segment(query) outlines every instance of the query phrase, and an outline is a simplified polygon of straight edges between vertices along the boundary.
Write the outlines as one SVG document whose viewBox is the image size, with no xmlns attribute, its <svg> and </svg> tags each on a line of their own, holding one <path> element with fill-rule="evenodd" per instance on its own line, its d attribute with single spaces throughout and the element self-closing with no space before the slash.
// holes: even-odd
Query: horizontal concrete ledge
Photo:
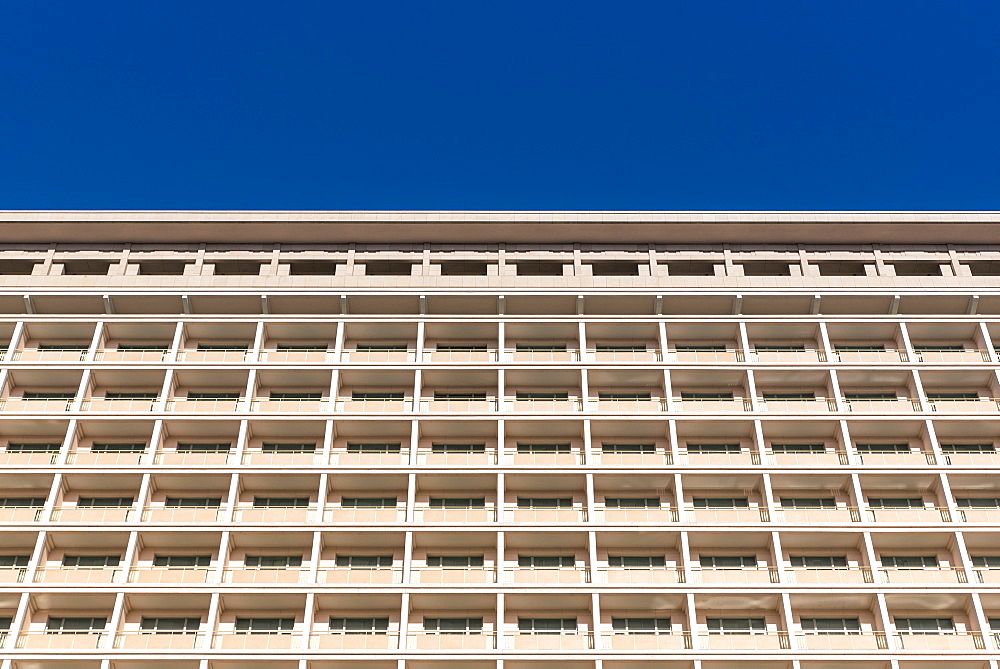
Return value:
<svg viewBox="0 0 1000 669">
<path fill-rule="evenodd" d="M 0 211 L 0 239 L 5 243 L 294 243 L 298 244 L 367 243 L 586 243 L 611 244 L 634 243 L 674 244 L 741 243 L 780 244 L 985 244 L 1000 243 L 1000 212 L 967 211 L 935 212 L 856 212 L 806 211 L 745 212 L 669 211 L 277 211 Z"/>
</svg>

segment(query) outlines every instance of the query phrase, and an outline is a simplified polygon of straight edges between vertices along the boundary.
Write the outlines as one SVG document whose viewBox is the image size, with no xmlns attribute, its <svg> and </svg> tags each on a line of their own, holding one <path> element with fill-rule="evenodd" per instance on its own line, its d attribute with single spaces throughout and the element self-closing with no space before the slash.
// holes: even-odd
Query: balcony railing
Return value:
<svg viewBox="0 0 1000 669">
<path fill-rule="evenodd" d="M 566 412 L 577 412 L 582 410 L 582 398 L 572 396 L 565 398 L 526 398 L 508 397 L 504 398 L 503 407 L 505 411 L 518 412 L 551 412 L 555 413 Z"/>
<path fill-rule="evenodd" d="M 395 523 L 404 522 L 406 518 L 406 509 L 402 507 L 378 508 L 327 507 L 322 514 L 324 522 L 347 523 Z"/>
<path fill-rule="evenodd" d="M 902 650 L 935 651 L 962 651 L 981 650 L 985 649 L 985 643 L 982 634 L 977 632 L 895 633 L 896 647 Z"/>
<path fill-rule="evenodd" d="M 57 463 L 59 456 L 59 452 L 4 452 L 0 453 L 0 466 L 29 466 L 52 465 Z"/>
<path fill-rule="evenodd" d="M 827 632 L 816 634 L 801 633 L 795 637 L 796 647 L 802 650 L 829 651 L 851 651 L 860 650 L 867 651 L 888 649 L 887 636 L 882 632 L 861 631 L 863 632 L 837 633 L 831 633 Z"/>
<path fill-rule="evenodd" d="M 63 523 L 86 523 L 90 524 L 113 523 L 125 523 L 134 522 L 136 518 L 136 510 L 132 507 L 91 507 L 61 506 L 53 509 L 52 516 L 52 522 Z"/>
<path fill-rule="evenodd" d="M 797 584 L 834 585 L 854 585 L 875 583 L 871 568 L 866 567 L 827 568 L 823 569 L 816 568 L 786 567 L 785 574 L 789 582 Z"/>
<path fill-rule="evenodd" d="M 478 567 L 425 567 L 412 567 L 410 581 L 415 584 L 430 584 L 441 585 L 464 584 L 491 584 L 497 582 L 497 571 L 495 567 L 488 566 Z"/>
<path fill-rule="evenodd" d="M 26 523 L 39 522 L 42 517 L 44 509 L 41 507 L 26 507 L 0 507 L 0 522 Z"/>
<path fill-rule="evenodd" d="M 234 514 L 234 522 L 271 523 L 314 523 L 318 512 L 314 506 L 304 507 L 253 507 L 246 506 L 236 508 Z"/>
<path fill-rule="evenodd" d="M 551 363 L 573 362 L 580 361 L 580 350 L 573 348 L 569 348 L 562 350 L 554 350 L 550 351 L 542 350 L 528 350 L 506 349 L 504 352 L 504 361 L 516 363 L 530 363 L 534 362 Z"/>
<path fill-rule="evenodd" d="M 582 465 L 584 461 L 583 453 L 577 450 L 572 450 L 568 452 L 519 452 L 513 449 L 506 449 L 503 460 L 504 464 L 514 466 L 537 467 L 553 467 Z"/>
<path fill-rule="evenodd" d="M 504 522 L 523 523 L 542 523 L 551 524 L 566 523 L 587 522 L 587 510 L 579 507 L 569 508 L 525 508 L 507 505 L 504 509 Z"/>
<path fill-rule="evenodd" d="M 1000 398 L 988 397 L 982 397 L 974 399 L 928 399 L 929 411 L 943 413 L 963 413 L 992 414 L 1000 412 Z"/>
<path fill-rule="evenodd" d="M 28 571 L 27 567 L 9 567 L 5 566 L 0 568 L 0 583 L 10 584 L 15 583 L 23 583 Z"/>
<path fill-rule="evenodd" d="M 35 583 L 58 584 L 102 584 L 119 583 L 122 578 L 124 571 L 121 567 L 98 567 L 92 568 L 57 566 L 55 567 L 41 567 L 36 570 L 33 579 Z"/>
<path fill-rule="evenodd" d="M 868 508 L 867 518 L 869 522 L 888 523 L 925 523 L 952 522 L 950 511 L 945 507 L 927 506 L 916 508 Z"/>
<path fill-rule="evenodd" d="M 149 631 L 135 631 L 133 632 L 122 632 L 115 635 L 113 647 L 117 650 L 192 650 L 202 647 L 206 634 L 192 631 L 177 632 Z"/>
<path fill-rule="evenodd" d="M 748 398 L 737 397 L 733 398 L 709 399 L 697 399 L 674 397 L 673 402 L 673 410 L 688 413 L 744 413 L 753 411 L 752 401 Z"/>
<path fill-rule="evenodd" d="M 264 452 L 257 450 L 248 450 L 243 453 L 242 461 L 243 465 L 265 466 L 305 467 L 322 464 L 322 454 L 314 451 L 300 452 Z"/>
<path fill-rule="evenodd" d="M 923 410 L 919 399 L 915 398 L 898 397 L 893 399 L 844 399 L 844 406 L 846 411 L 856 413 L 896 414 L 918 412 Z"/>
<path fill-rule="evenodd" d="M 987 363 L 991 362 L 990 352 L 987 350 L 973 349 L 957 350 L 938 350 L 924 349 L 915 351 L 916 360 L 921 363 L 942 364 Z"/>
<path fill-rule="evenodd" d="M 398 648 L 400 636 L 398 631 L 362 632 L 346 632 L 324 631 L 310 634 L 309 648 L 315 650 L 393 650 Z"/>
<path fill-rule="evenodd" d="M 574 567 L 554 567 L 550 568 L 536 567 L 508 567 L 504 569 L 503 574 L 504 583 L 517 585 L 526 584 L 579 584 L 591 582 L 591 574 L 589 568 L 572 566 Z"/>
<path fill-rule="evenodd" d="M 476 399 L 442 399 L 424 398 L 419 401 L 420 410 L 424 412 L 439 413 L 480 413 L 497 411 L 498 405 L 496 398 Z"/>
<path fill-rule="evenodd" d="M 264 349 L 259 352 L 258 357 L 258 362 L 277 364 L 318 363 L 326 363 L 334 361 L 334 352 L 329 350 L 286 350 Z"/>
<path fill-rule="evenodd" d="M 744 450 L 737 452 L 692 452 L 683 450 L 679 454 L 682 462 L 690 466 L 701 467 L 734 466 L 740 467 L 745 466 L 755 466 L 761 464 L 760 454 L 756 451 Z"/>
<path fill-rule="evenodd" d="M 668 452 L 657 451 L 646 453 L 597 453 L 595 456 L 598 464 L 602 466 L 616 466 L 633 467 L 674 465 L 673 454 Z"/>
<path fill-rule="evenodd" d="M 213 635 L 212 648 L 219 650 L 294 650 L 302 647 L 302 633 L 289 631 L 271 633 L 251 632 L 232 632 L 217 632 Z"/>
<path fill-rule="evenodd" d="M 250 360 L 250 354 L 247 348 L 233 348 L 231 349 L 212 349 L 208 350 L 188 349 L 180 349 L 177 354 L 177 362 L 192 363 L 241 363 Z"/>
<path fill-rule="evenodd" d="M 136 362 L 145 363 L 164 362 L 169 358 L 170 352 L 162 348 L 151 348 L 149 349 L 127 349 L 123 350 L 115 349 L 99 349 L 95 356 L 95 361 L 100 362 L 110 362 L 114 363 L 125 362 Z"/>
<path fill-rule="evenodd" d="M 136 465 L 141 464 L 145 456 L 145 451 L 139 452 L 103 452 L 87 450 L 77 450 L 75 449 L 68 452 L 66 462 L 67 464 L 78 465 L 100 465 L 107 466 L 130 465 Z"/>
<path fill-rule="evenodd" d="M 243 567 L 228 567 L 223 570 L 222 583 L 243 584 L 299 584 L 311 582 L 311 572 L 309 567 L 304 567 L 263 568 Z"/>
<path fill-rule="evenodd" d="M 758 398 L 758 404 L 761 411 L 769 413 L 823 413 L 836 412 L 838 409 L 836 400 L 832 398 L 817 397 L 813 398 L 793 399 L 770 399 Z"/>
<path fill-rule="evenodd" d="M 1000 453 L 994 452 L 986 452 L 982 453 L 945 453 L 943 456 L 944 464 L 957 467 L 988 468 L 993 468 L 1000 467 Z"/>
<path fill-rule="evenodd" d="M 857 453 L 858 464 L 869 466 L 888 467 L 903 466 L 919 466 L 936 464 L 936 458 L 931 450 L 923 451 L 893 452 L 885 452 Z"/>
<path fill-rule="evenodd" d="M 600 648 L 604 650 L 649 651 L 688 650 L 693 648 L 691 633 L 685 632 L 676 632 L 659 631 L 655 632 L 637 632 L 629 633 L 621 632 L 600 634 Z"/>
<path fill-rule="evenodd" d="M 679 350 L 673 349 L 668 351 L 667 361 L 681 363 L 717 363 L 728 364 L 745 362 L 745 355 L 743 350 L 738 348 L 729 348 L 722 350 L 707 348 L 705 349 L 687 349 Z"/>
<path fill-rule="evenodd" d="M 640 568 L 618 567 L 603 567 L 596 570 L 596 582 L 615 585 L 619 584 L 642 585 L 669 584 L 680 584 L 685 582 L 685 576 L 684 569 L 680 567 L 646 567 Z"/>
<path fill-rule="evenodd" d="M 166 410 L 170 412 L 209 413 L 229 413 L 237 411 L 241 409 L 241 399 L 195 399 L 179 398 L 177 399 L 171 399 L 166 402 Z"/>
<path fill-rule="evenodd" d="M 412 400 L 408 399 L 363 399 L 341 398 L 336 400 L 334 407 L 335 412 L 352 413 L 396 413 L 409 411 L 412 406 Z"/>
<path fill-rule="evenodd" d="M 157 409 L 158 402 L 157 398 L 86 398 L 81 403 L 80 410 L 88 412 L 127 413 L 148 413 Z"/>
<path fill-rule="evenodd" d="M 406 635 L 406 648 L 412 650 L 492 650 L 497 648 L 497 637 L 495 633 L 482 631 L 458 632 L 410 631 Z"/>
<path fill-rule="evenodd" d="M 762 364 L 796 364 L 823 363 L 827 362 L 827 357 L 825 351 L 817 349 L 807 349 L 805 350 L 754 350 L 751 352 L 753 361 Z"/>
<path fill-rule="evenodd" d="M 422 465 L 437 466 L 482 466 L 497 464 L 497 455 L 495 449 L 489 448 L 479 451 L 438 451 L 422 448 L 417 451 L 417 462 Z"/>
<path fill-rule="evenodd" d="M 559 651 L 584 650 L 590 650 L 595 648 L 595 639 L 593 633 L 584 631 L 564 631 L 559 633 L 531 632 L 505 633 L 503 637 L 505 649 L 516 650 Z"/>
<path fill-rule="evenodd" d="M 777 567 L 761 566 L 760 567 L 716 568 L 692 567 L 691 572 L 693 582 L 703 584 L 747 585 L 776 583 L 780 583 L 780 574 Z"/>
<path fill-rule="evenodd" d="M 129 583 L 148 585 L 169 585 L 204 584 L 212 581 L 213 569 L 208 567 L 190 568 L 145 566 L 141 567 L 134 567 L 129 570 L 128 579 Z"/>
<path fill-rule="evenodd" d="M 414 507 L 415 522 L 437 523 L 472 524 L 491 522 L 496 521 L 496 508 L 490 504 L 483 508 L 432 508 L 424 506 Z"/>
<path fill-rule="evenodd" d="M 779 466 L 810 467 L 822 468 L 832 466 L 849 465 L 848 454 L 844 451 L 828 451 L 812 453 L 778 452 L 770 451 L 768 455 L 770 464 Z"/>
<path fill-rule="evenodd" d="M 263 413 L 326 413 L 330 411 L 331 403 L 328 398 L 310 399 L 297 399 L 289 398 L 275 399 L 264 397 L 262 398 L 254 398 L 251 402 L 251 411 Z"/>
<path fill-rule="evenodd" d="M 859 351 L 843 350 L 836 350 L 834 353 L 834 358 L 836 362 L 845 363 L 864 364 L 883 363 L 892 363 L 909 362 L 906 350 L 888 348 L 884 350 L 863 350 Z"/>
<path fill-rule="evenodd" d="M 592 397 L 587 401 L 588 411 L 594 411 L 614 413 L 658 413 L 667 411 L 668 407 L 666 398 L 652 396 L 648 398 L 633 399 L 627 398 L 608 398 Z"/>
<path fill-rule="evenodd" d="M 862 516 L 859 508 L 843 506 L 835 508 L 788 508 L 780 507 L 776 509 L 776 522 L 805 524 L 820 523 L 843 524 L 862 521 Z"/>
<path fill-rule="evenodd" d="M 229 514 L 225 508 L 217 506 L 194 507 L 190 506 L 178 507 L 156 506 L 148 506 L 142 509 L 141 522 L 160 523 L 215 523 L 228 521 Z"/>
<path fill-rule="evenodd" d="M 695 523 L 713 523 L 728 524 L 751 523 L 765 523 L 770 522 L 769 514 L 766 507 L 734 508 L 696 508 L 692 506 L 684 506 L 684 518 L 688 523 L 693 519 Z"/>
<path fill-rule="evenodd" d="M 183 466 L 220 466 L 230 464 L 236 454 L 229 452 L 182 452 L 171 450 L 169 451 L 159 451 L 154 454 L 153 464 L 158 465 Z"/>
<path fill-rule="evenodd" d="M 902 568 L 887 568 L 883 567 L 878 569 L 880 583 L 887 584 L 900 585 L 919 584 L 923 585 L 930 584 L 938 584 L 953 585 L 957 583 L 969 583 L 966 571 L 961 568 L 937 567 L 928 567 L 912 569 Z"/>
<path fill-rule="evenodd" d="M 351 585 L 377 585 L 398 584 L 402 583 L 402 568 L 395 567 L 360 568 L 340 567 L 320 567 L 317 576 L 318 582 L 322 584 Z"/>
<path fill-rule="evenodd" d="M 698 634 L 697 648 L 705 650 L 725 650 L 730 651 L 753 650 L 785 650 L 791 647 L 789 636 L 786 632 L 768 632 L 764 633 L 743 634 L 739 633 Z"/>
<path fill-rule="evenodd" d="M 404 363 L 416 361 L 416 351 L 412 349 L 408 350 L 366 350 L 344 349 L 341 354 L 341 361 L 355 363 Z"/>
<path fill-rule="evenodd" d="M 424 349 L 422 355 L 422 361 L 432 363 L 464 363 L 468 364 L 496 362 L 498 358 L 498 352 L 496 348 L 481 349 L 472 347 L 468 348 L 456 348 L 444 350 L 432 349 Z"/>
<path fill-rule="evenodd" d="M 104 648 L 110 635 L 103 631 L 82 632 L 31 631 L 19 633 L 15 645 L 16 649 L 36 650 L 87 650 Z"/>
<path fill-rule="evenodd" d="M 397 452 L 381 453 L 349 452 L 343 449 L 334 449 L 330 455 L 330 464 L 340 466 L 361 466 L 365 467 L 396 466 L 407 464 L 409 460 L 409 454 L 408 449 Z"/>
<path fill-rule="evenodd" d="M 639 523 L 643 524 L 652 523 L 656 524 L 675 523 L 679 521 L 678 509 L 667 506 L 655 508 L 634 508 L 608 507 L 598 504 L 595 509 L 597 522 L 625 524 Z"/>
<path fill-rule="evenodd" d="M 22 348 L 9 353 L 8 362 L 79 362 L 85 360 L 89 349 L 58 349 L 48 348 L 44 349 L 32 348 Z"/>
<path fill-rule="evenodd" d="M 71 411 L 75 402 L 75 398 L 44 398 L 34 399 L 19 397 L 11 397 L 13 398 L 0 399 L 0 412 L 50 413 L 57 412 L 66 412 Z"/>
<path fill-rule="evenodd" d="M 587 360 L 593 362 L 636 363 L 654 363 L 663 361 L 663 355 L 659 349 L 651 349 L 634 351 L 626 350 L 607 350 L 587 349 Z"/>
<path fill-rule="evenodd" d="M 981 567 L 973 570 L 975 577 L 975 582 L 979 583 L 996 584 L 1000 584 L 1000 568 Z"/>
</svg>

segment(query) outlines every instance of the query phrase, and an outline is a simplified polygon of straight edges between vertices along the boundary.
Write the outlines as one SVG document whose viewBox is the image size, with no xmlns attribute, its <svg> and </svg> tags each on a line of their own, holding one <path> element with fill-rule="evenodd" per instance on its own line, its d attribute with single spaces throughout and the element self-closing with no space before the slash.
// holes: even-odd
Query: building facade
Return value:
<svg viewBox="0 0 1000 669">
<path fill-rule="evenodd" d="M 1000 646 L 1000 213 L 424 212 L 1 212 L 0 231 L 0 654 L 3 669 L 600 669 L 996 669 Z"/>
</svg>

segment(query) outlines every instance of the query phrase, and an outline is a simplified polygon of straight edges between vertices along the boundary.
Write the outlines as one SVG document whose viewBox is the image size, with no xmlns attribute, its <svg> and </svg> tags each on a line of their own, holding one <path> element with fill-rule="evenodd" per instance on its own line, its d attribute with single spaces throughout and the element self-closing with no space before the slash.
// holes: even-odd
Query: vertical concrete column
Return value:
<svg viewBox="0 0 1000 669">
<path fill-rule="evenodd" d="M 62 465 L 67 462 L 69 454 L 77 439 L 79 432 L 79 425 L 78 420 L 74 418 L 69 421 L 60 451 L 56 456 L 55 465 Z"/>
<path fill-rule="evenodd" d="M 315 591 L 310 591 L 306 593 L 303 615 L 302 644 L 302 649 L 309 649 L 311 646 L 311 638 L 315 617 Z"/>
<path fill-rule="evenodd" d="M 173 368 L 169 368 L 165 371 L 164 378 L 157 400 L 155 401 L 154 410 L 161 413 L 168 410 L 173 392 L 174 387 L 175 371 Z"/>
<path fill-rule="evenodd" d="M 89 368 L 83 370 L 81 378 L 75 397 L 71 402 L 69 407 L 69 411 L 74 412 L 78 412 L 83 411 L 85 399 L 92 387 L 92 370 Z"/>
<path fill-rule="evenodd" d="M 500 320 L 497 324 L 497 344 L 496 362 L 507 362 L 508 360 L 506 353 L 506 330 L 504 321 Z"/>
<path fill-rule="evenodd" d="M 919 359 L 912 345 L 905 322 L 900 321 L 899 326 L 900 338 L 907 356 L 908 361 L 912 364 L 918 363 Z"/>
<path fill-rule="evenodd" d="M 758 393 L 753 370 L 748 368 L 746 370 L 747 392 L 749 396 L 751 410 L 756 413 L 762 411 L 762 401 L 758 397 Z"/>
<path fill-rule="evenodd" d="M 264 321 L 257 321 L 255 328 L 255 332 L 253 342 L 250 350 L 248 353 L 249 363 L 254 364 L 262 362 L 262 350 L 264 345 L 266 332 Z"/>
<path fill-rule="evenodd" d="M 333 357 L 334 364 L 340 364 L 342 361 L 346 330 L 346 321 L 338 321 L 336 330 Z"/>
<path fill-rule="evenodd" d="M 140 458 L 140 464 L 156 464 L 156 455 L 161 449 L 163 438 L 164 440 L 165 427 L 163 419 L 156 419 L 154 422 L 151 436 L 144 453 Z"/>
<path fill-rule="evenodd" d="M 89 346 L 84 356 L 84 361 L 89 363 L 94 361 L 97 357 L 97 354 L 103 343 L 105 335 L 105 330 L 106 324 L 102 321 L 97 321 L 94 332 Z"/>
<path fill-rule="evenodd" d="M 333 419 L 328 419 L 324 421 L 324 434 L 321 455 L 321 460 L 322 466 L 328 466 L 333 464 L 333 444 L 335 437 L 335 425 Z"/>
<path fill-rule="evenodd" d="M 694 593 L 688 592 L 685 596 L 685 607 L 686 611 L 688 632 L 690 636 L 691 649 L 699 649 L 697 614 Z"/>
<path fill-rule="evenodd" d="M 593 445 L 592 427 L 591 420 L 588 418 L 583 420 L 583 448 L 582 453 L 584 465 L 592 465 L 598 462 Z"/>
<path fill-rule="evenodd" d="M 695 583 L 695 579 L 691 564 L 691 554 L 689 534 L 687 530 L 680 531 L 680 542 L 681 566 L 684 583 L 691 585 Z"/>
<path fill-rule="evenodd" d="M 401 594 L 401 600 L 399 622 L 399 638 L 398 647 L 401 651 L 407 649 L 408 643 L 410 603 L 408 591 Z"/>
<path fill-rule="evenodd" d="M 498 522 L 506 522 L 506 514 L 505 479 L 503 471 L 497 473 L 496 484 L 497 514 Z"/>
<path fill-rule="evenodd" d="M 508 404 L 505 397 L 506 389 L 506 383 L 505 370 L 501 368 L 497 372 L 496 405 L 496 410 L 499 412 L 513 411 L 513 403 Z"/>
<path fill-rule="evenodd" d="M 495 464 L 499 465 L 503 465 L 507 463 L 505 449 L 506 439 L 505 426 L 506 428 L 505 420 L 502 418 L 497 421 L 497 438 L 495 458 Z M 499 500 L 497 500 L 497 505 L 499 504 Z"/>
<path fill-rule="evenodd" d="M 502 587 L 506 582 L 505 569 L 506 543 L 505 532 L 501 530 L 496 533 L 495 547 L 494 568 L 495 581 L 498 588 Z"/>
<path fill-rule="evenodd" d="M 776 531 L 771 531 L 771 551 L 774 564 L 778 574 L 779 582 L 783 584 L 788 584 L 789 580 L 784 558 L 784 553 L 780 536 L 780 533 Z"/>
<path fill-rule="evenodd" d="M 317 495 L 315 515 L 315 523 L 323 523 L 325 519 L 325 513 L 329 488 L 329 474 L 326 472 L 321 472 L 319 479 L 319 483 L 317 491 Z"/>
<path fill-rule="evenodd" d="M 6 642 L 15 648 L 17 641 L 23 631 L 30 612 L 30 594 L 27 592 L 22 592 L 19 598 L 17 607 L 9 629 L 9 636 L 11 641 Z M 10 660 L 4 660 L 4 669 L 13 666 Z"/>
<path fill-rule="evenodd" d="M 819 342 L 824 359 L 820 361 L 832 364 L 839 361 L 838 360 L 830 339 L 826 321 L 820 321 L 818 325 L 820 336 Z"/>
<path fill-rule="evenodd" d="M 979 337 L 981 350 L 985 352 L 988 357 L 988 361 L 994 364 L 998 364 L 998 358 L 996 350 L 992 343 L 992 339 L 985 321 L 978 321 L 978 335 Z"/>
<path fill-rule="evenodd" d="M 248 377 L 246 386 L 244 390 L 244 399 L 237 403 L 237 411 L 241 410 L 247 412 L 252 412 L 254 407 L 254 402 L 257 394 L 258 384 L 257 377 L 259 371 L 255 368 L 251 368 L 248 373 Z"/>
<path fill-rule="evenodd" d="M 505 629 L 505 596 L 503 592 L 496 593 L 495 608 L 494 639 L 494 648 L 504 650 L 506 646 L 504 635 Z"/>
<path fill-rule="evenodd" d="M 862 488 L 861 487 L 859 478 L 857 472 L 852 472 L 850 476 L 850 484 L 851 492 L 858 510 L 858 514 L 861 522 L 865 523 L 870 522 L 870 517 Z"/>
<path fill-rule="evenodd" d="M 792 607 L 789 594 L 783 591 L 780 596 L 780 612 L 787 637 L 788 643 L 787 647 L 791 649 L 795 647 L 794 640 L 794 620 Z"/>
<path fill-rule="evenodd" d="M 666 433 L 667 441 L 667 453 L 669 456 L 668 465 L 676 465 L 680 464 L 680 453 L 676 420 L 671 418 L 667 422 L 667 429 Z"/>
<path fill-rule="evenodd" d="M 931 411 L 933 408 L 928 400 L 922 385 L 919 371 L 916 369 L 911 369 L 912 381 L 913 387 L 917 395 L 917 399 L 920 406 L 920 410 L 924 412 Z"/>
<path fill-rule="evenodd" d="M 108 636 L 107 640 L 100 644 L 103 648 L 110 649 L 114 648 L 114 642 L 120 630 L 126 601 L 124 592 L 117 592 L 112 610 L 112 614 L 106 628 Z"/>
<path fill-rule="evenodd" d="M 205 628 L 205 639 L 203 645 L 203 650 L 210 650 L 213 648 L 221 610 L 221 594 L 217 591 L 211 594 L 210 602 L 208 612 Z M 225 533 L 227 538 L 229 533 Z"/>
<path fill-rule="evenodd" d="M 316 531 L 312 533 L 311 550 L 311 560 L 308 575 L 308 582 L 312 584 L 320 583 L 318 575 L 323 548 L 322 531 Z M 319 521 L 321 524 L 323 519 L 321 514 Z"/>
<path fill-rule="evenodd" d="M 48 544 L 48 534 L 46 530 L 40 530 L 37 535 L 35 544 L 23 577 L 23 583 L 27 584 L 34 583 L 37 571 L 41 566 L 41 561 Z M 11 633 L 16 631 L 12 628 Z"/>
<path fill-rule="evenodd" d="M 586 522 L 597 522 L 595 495 L 593 474 L 590 472 L 585 473 L 585 496 Z"/>
<path fill-rule="evenodd" d="M 778 517 L 778 511 L 774 499 L 770 476 L 769 472 L 763 472 L 761 479 L 761 483 L 762 487 L 761 491 L 766 511 L 768 516 L 766 521 L 773 523 L 777 521 Z"/>
<path fill-rule="evenodd" d="M 181 357 L 181 347 L 184 343 L 185 325 L 183 321 L 178 321 L 176 324 L 170 347 L 165 356 L 165 362 L 174 363 L 178 361 Z"/>
<path fill-rule="evenodd" d="M 417 330 L 415 346 L 415 355 L 414 359 L 417 364 L 424 362 L 426 343 L 426 323 L 422 318 L 417 324 Z M 420 299 L 424 299 L 423 295 Z"/>
<path fill-rule="evenodd" d="M 38 521 L 42 523 L 52 522 L 53 517 L 56 504 L 61 495 L 63 487 L 63 475 L 60 471 L 53 476 L 53 481 L 48 494 L 43 508 L 38 516 Z"/>
<path fill-rule="evenodd" d="M 132 522 L 138 521 L 140 522 L 144 521 L 145 511 L 148 504 L 152 486 L 151 475 L 148 471 L 142 475 L 140 486 L 133 509 L 133 513 L 136 513 L 135 518 Z"/>
<path fill-rule="evenodd" d="M 229 489 L 227 494 L 227 498 L 224 507 L 223 518 L 225 522 L 238 522 L 235 512 L 238 503 L 238 499 L 240 492 L 240 478 L 238 473 L 232 473 L 231 477 Z M 236 462 L 242 462 L 239 458 Z"/>
<path fill-rule="evenodd" d="M 224 582 L 224 573 L 228 562 L 231 545 L 231 535 L 229 529 L 222 532 L 218 550 L 217 557 L 217 561 L 212 578 L 213 583 L 219 584 Z"/>
<path fill-rule="evenodd" d="M 234 458 L 234 464 L 237 465 L 243 464 L 250 437 L 249 421 L 246 418 L 240 421 L 235 447 Z M 232 499 L 228 501 L 235 504 L 235 499 Z"/>
<path fill-rule="evenodd" d="M 844 411 L 847 407 L 841 389 L 839 381 L 839 377 L 836 369 L 830 369 L 829 372 L 830 387 L 833 397 L 834 407 L 837 412 Z"/>
<path fill-rule="evenodd" d="M 593 642 L 593 649 L 600 649 L 600 639 L 599 635 L 601 627 L 601 623 L 602 615 L 601 610 L 600 595 L 596 592 L 591 592 L 591 609 L 592 621 L 591 630 Z"/>
<path fill-rule="evenodd" d="M 676 472 L 673 477 L 674 479 L 674 491 L 678 522 L 682 523 L 687 522 L 687 511 L 684 506 L 684 493 L 682 479 L 682 475 Z"/>
<path fill-rule="evenodd" d="M 6 362 L 16 360 L 16 354 L 22 347 L 25 336 L 25 322 L 19 319 L 15 324 L 7 350 L 1 359 Z M 4 380 L 6 377 L 6 367 L 3 371 L 5 376 L 0 377 L 0 390 L 5 385 Z"/>
<path fill-rule="evenodd" d="M 405 517 L 405 522 L 411 523 L 415 521 L 415 507 L 416 485 L 416 474 L 411 472 L 407 476 L 407 483 Z"/>
<path fill-rule="evenodd" d="M 762 421 L 759 419 L 754 419 L 753 424 L 753 438 L 754 444 L 759 460 L 759 464 L 770 464 L 764 434 L 763 436 Z M 776 520 L 776 516 L 772 514 L 772 521 Z M 770 486 L 769 479 L 768 486 Z"/>
<path fill-rule="evenodd" d="M 420 434 L 419 429 L 420 425 L 418 420 L 414 419 L 411 423 L 410 437 L 409 444 L 406 456 L 409 466 L 415 466 L 418 464 L 419 450 L 419 444 Z"/>
<path fill-rule="evenodd" d="M 412 392 L 411 412 L 420 413 L 421 407 L 422 379 L 422 369 L 416 369 L 414 373 L 414 382 Z"/>
<path fill-rule="evenodd" d="M 859 464 L 859 460 L 857 452 L 850 435 L 848 424 L 847 420 L 838 420 L 838 430 L 840 434 L 841 442 L 841 446 L 844 450 L 845 456 L 847 461 L 846 464 L 853 466 Z"/>
</svg>

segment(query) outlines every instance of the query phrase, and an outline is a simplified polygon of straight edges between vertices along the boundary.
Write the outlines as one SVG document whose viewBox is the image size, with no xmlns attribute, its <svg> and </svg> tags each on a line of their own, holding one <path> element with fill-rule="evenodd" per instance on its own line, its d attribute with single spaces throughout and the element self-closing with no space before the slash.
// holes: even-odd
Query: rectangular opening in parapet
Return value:
<svg viewBox="0 0 1000 669">
<path fill-rule="evenodd" d="M 621 261 L 602 261 L 591 263 L 593 276 L 639 276 L 639 266 L 637 262 Z"/>
<path fill-rule="evenodd" d="M 941 276 L 941 272 L 940 263 L 933 261 L 904 261 L 892 263 L 896 276 Z"/>
<path fill-rule="evenodd" d="M 411 276 L 413 263 L 406 261 L 384 260 L 386 261 L 369 261 L 364 263 L 366 275 L 375 276 Z"/>
<path fill-rule="evenodd" d="M 62 261 L 63 267 L 63 274 L 68 275 L 107 275 L 110 267 L 112 263 L 110 261 L 96 260 L 68 260 Z"/>
<path fill-rule="evenodd" d="M 33 260 L 0 260 L 0 275 L 28 275 L 32 274 L 33 268 L 37 263 Z"/>
<path fill-rule="evenodd" d="M 137 263 L 139 268 L 139 275 L 169 276 L 172 275 L 183 275 L 186 266 L 189 264 L 181 260 L 150 260 Z"/>
<path fill-rule="evenodd" d="M 516 262 L 516 267 L 517 275 L 522 276 L 563 276 L 566 263 L 555 261 L 528 260 Z"/>
<path fill-rule="evenodd" d="M 825 262 L 816 263 L 818 267 L 821 276 L 865 276 L 865 263 L 856 261 L 829 261 Z"/>
<path fill-rule="evenodd" d="M 1000 261 L 989 260 L 987 261 L 973 261 L 966 263 L 974 276 L 1000 276 Z"/>
<path fill-rule="evenodd" d="M 260 261 L 246 260 L 217 260 L 212 262 L 214 265 L 214 275 L 242 276 L 260 276 L 261 268 L 264 263 Z"/>
<path fill-rule="evenodd" d="M 715 276 L 715 264 L 709 261 L 682 260 L 667 262 L 668 274 L 672 276 Z"/>
<path fill-rule="evenodd" d="M 791 276 L 790 263 L 781 261 L 747 261 L 741 263 L 743 270 L 744 276 Z"/>
<path fill-rule="evenodd" d="M 474 261 L 443 261 L 440 263 L 441 275 L 446 276 L 487 276 L 487 263 Z"/>
<path fill-rule="evenodd" d="M 322 260 L 303 260 L 299 261 L 294 261 L 289 263 L 289 275 L 314 276 L 332 276 L 336 274 L 336 270 L 338 263 L 332 261 Z"/>
</svg>

